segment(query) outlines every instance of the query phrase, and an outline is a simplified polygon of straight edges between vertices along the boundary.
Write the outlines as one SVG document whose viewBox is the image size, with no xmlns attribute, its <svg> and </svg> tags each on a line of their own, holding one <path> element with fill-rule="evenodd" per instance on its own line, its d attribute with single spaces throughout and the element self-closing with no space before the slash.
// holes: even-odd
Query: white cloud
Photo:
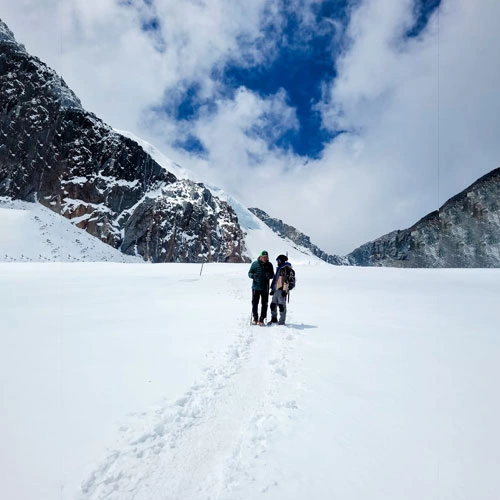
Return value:
<svg viewBox="0 0 500 500">
<path fill-rule="evenodd" d="M 217 112 L 200 116 L 194 127 L 194 132 L 208 150 L 208 157 L 202 159 L 187 155 L 181 156 L 180 162 L 192 168 L 208 181 L 221 186 L 246 203 L 250 203 L 259 197 L 254 197 L 252 193 L 258 194 L 269 187 L 269 180 L 285 169 L 285 155 L 280 151 L 270 151 L 267 146 L 270 135 L 278 137 L 290 129 L 297 129 L 298 123 L 294 110 L 287 105 L 284 92 L 279 92 L 275 95 L 265 99 L 244 88 L 239 88 L 233 99 L 224 98 L 217 101 Z M 190 125 L 185 134 L 193 130 Z"/>
<path fill-rule="evenodd" d="M 323 107 L 325 122 L 331 126 L 344 127 L 356 134 L 361 147 L 356 157 L 340 145 L 328 149 L 322 163 L 329 162 L 333 172 L 339 162 L 346 161 L 350 166 L 345 183 L 352 197 L 358 198 L 347 216 L 341 214 L 339 223 L 344 234 L 349 231 L 350 223 L 364 218 L 359 235 L 365 234 L 365 239 L 399 228 L 407 227 L 485 173 L 500 165 L 500 143 L 497 138 L 500 130 L 500 102 L 496 95 L 500 80 L 500 67 L 497 62 L 500 45 L 495 21 L 500 16 L 500 5 L 492 1 L 473 3 L 463 0 L 444 3 L 439 17 L 435 14 L 425 32 L 418 38 L 402 43 L 401 36 L 411 25 L 412 3 L 397 0 L 384 2 L 369 1 L 362 3 L 354 15 L 348 33 L 353 41 L 338 65 L 340 76 L 335 82 L 328 97 L 329 104 Z"/>
<path fill-rule="evenodd" d="M 25 43 L 29 52 L 40 57 L 62 75 L 79 96 L 86 107 L 119 128 L 136 128 L 140 111 L 159 102 L 165 90 L 174 88 L 186 80 L 199 82 L 205 95 L 211 95 L 216 91 L 210 77 L 211 70 L 229 58 L 239 59 L 239 37 L 246 36 L 249 42 L 259 35 L 259 17 L 264 1 L 234 2 L 228 0 L 190 1 L 155 0 L 153 10 L 142 1 L 130 2 L 133 6 L 126 6 L 115 0 L 72 0 L 68 2 L 35 0 L 22 0 L 18 3 L 0 0 L 3 18 L 14 32 L 18 41 Z M 147 32 L 142 31 L 142 22 L 148 10 L 160 20 L 164 52 L 154 50 L 157 45 Z"/>
</svg>

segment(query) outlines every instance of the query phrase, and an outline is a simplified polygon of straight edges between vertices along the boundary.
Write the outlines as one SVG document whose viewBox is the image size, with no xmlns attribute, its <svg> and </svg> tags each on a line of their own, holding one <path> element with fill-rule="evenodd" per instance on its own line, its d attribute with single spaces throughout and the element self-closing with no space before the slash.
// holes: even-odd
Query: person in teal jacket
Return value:
<svg viewBox="0 0 500 500">
<path fill-rule="evenodd" d="M 269 261 L 268 251 L 262 251 L 259 257 L 251 266 L 248 275 L 253 281 L 252 286 L 252 310 L 253 324 L 258 324 L 263 327 L 267 314 L 269 291 L 269 281 L 274 277 L 274 270 L 273 266 Z M 260 300 L 261 302 L 261 312 L 259 317 L 258 313 L 258 305 Z"/>
</svg>

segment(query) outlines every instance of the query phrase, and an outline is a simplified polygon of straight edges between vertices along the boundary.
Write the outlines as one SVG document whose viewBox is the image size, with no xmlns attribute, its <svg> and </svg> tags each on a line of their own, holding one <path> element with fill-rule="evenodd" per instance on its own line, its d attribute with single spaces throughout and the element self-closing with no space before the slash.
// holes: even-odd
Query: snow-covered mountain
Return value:
<svg viewBox="0 0 500 500">
<path fill-rule="evenodd" d="M 301 248 L 306 248 L 311 251 L 311 253 L 327 263 L 335 265 L 349 265 L 348 258 L 335 255 L 328 254 L 312 243 L 309 236 L 306 235 L 292 226 L 285 223 L 280 219 L 274 218 L 270 216 L 265 212 L 258 208 L 249 208 L 249 210 L 261 220 L 277 234 L 282 237 L 290 240 L 296 245 Z"/>
<path fill-rule="evenodd" d="M 215 197 L 204 185 L 177 177 L 158 164 L 140 145 L 118 133 L 94 115 L 84 110 L 79 100 L 58 75 L 41 61 L 27 53 L 4 23 L 0 20 L 0 196 L 28 202 L 37 202 L 70 220 L 77 226 L 111 246 L 129 255 L 138 255 L 151 262 L 244 262 L 250 260 L 245 255 L 243 235 L 234 212 L 227 203 Z"/>
<path fill-rule="evenodd" d="M 143 262 L 142 257 L 128 255 L 114 248 L 75 226 L 71 221 L 61 216 L 39 203 L 32 203 L 0 197 L 0 262 L 103 262 Z M 245 239 L 248 259 L 254 259 L 264 249 L 270 252 L 272 262 L 281 253 L 286 253 L 293 264 L 319 265 L 323 262 L 305 249 L 301 249 L 288 240 L 280 238 L 268 227 L 248 212 L 249 217 L 242 219 L 245 229 Z M 245 209 L 240 205 L 243 215 Z"/>
<path fill-rule="evenodd" d="M 127 255 L 139 256 L 151 262 L 249 262 L 265 248 L 273 255 L 287 253 L 294 262 L 317 263 L 317 259 L 311 251 L 286 238 L 280 238 L 236 200 L 215 186 L 208 186 L 192 173 L 173 162 L 152 145 L 128 132 L 114 130 L 94 115 L 84 110 L 78 98 L 57 74 L 36 58 L 29 54 L 0 19 L 0 138 L 0 194 L 3 198 L 4 220 L 8 218 L 5 211 L 15 206 L 18 213 L 24 213 L 31 224 L 23 227 L 29 234 L 24 241 L 36 241 L 34 248 L 7 247 L 0 242 L 0 259 L 9 260 L 78 260 L 82 253 L 73 245 L 74 239 L 84 240 L 90 235 Z M 67 243 L 50 234 L 53 218 L 39 206 L 29 206 L 38 203 L 69 220 L 77 228 L 85 230 L 87 234 L 79 238 L 72 233 Z M 117 259 L 116 252 L 88 251 L 85 258 L 99 260 Z M 60 242 L 55 246 L 51 243 L 56 239 Z M 16 206 L 8 201 L 19 201 Z"/>
<path fill-rule="evenodd" d="M 157 163 L 167 170 L 174 173 L 178 179 L 188 179 L 196 183 L 203 183 L 212 193 L 216 197 L 228 203 L 237 215 L 239 225 L 244 233 L 245 239 L 246 256 L 253 259 L 264 249 L 270 252 L 271 258 L 280 254 L 287 254 L 293 263 L 308 264 L 317 264 L 326 259 L 318 255 L 311 246 L 307 244 L 307 236 L 300 242 L 291 232 L 283 233 L 276 232 L 265 220 L 254 213 L 254 209 L 248 209 L 238 200 L 217 186 L 208 184 L 191 171 L 179 165 L 166 156 L 155 146 L 127 131 L 119 131 L 119 133 L 139 144 Z"/>
</svg>

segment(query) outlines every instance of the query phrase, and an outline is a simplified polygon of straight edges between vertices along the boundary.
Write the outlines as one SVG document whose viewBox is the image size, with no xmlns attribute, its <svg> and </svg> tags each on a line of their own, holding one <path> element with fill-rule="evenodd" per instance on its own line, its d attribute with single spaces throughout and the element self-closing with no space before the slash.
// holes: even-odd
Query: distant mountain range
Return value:
<svg viewBox="0 0 500 500">
<path fill-rule="evenodd" d="M 359 247 L 346 256 L 330 255 L 312 243 L 305 234 L 257 208 L 247 209 L 217 188 L 193 181 L 185 170 L 164 157 L 152 146 L 126 133 L 118 133 L 93 114 L 84 110 L 79 100 L 58 75 L 38 59 L 29 54 L 0 19 L 0 197 L 4 209 L 13 207 L 9 200 L 38 203 L 72 222 L 74 226 L 125 254 L 153 262 L 249 262 L 261 246 L 280 254 L 288 247 L 297 261 L 310 262 L 318 259 L 334 265 L 414 267 L 500 267 L 500 169 L 494 170 L 448 201 L 438 210 L 429 214 L 408 229 L 394 231 Z M 80 247 L 60 243 L 58 248 L 73 249 Z M 264 232 L 261 222 L 271 229 L 271 233 Z M 279 237 L 275 242 L 271 236 L 272 232 Z M 99 255 L 108 255 L 99 247 Z M 86 242 L 85 249 L 93 247 Z M 77 258 L 67 255 L 66 260 Z"/>
<path fill-rule="evenodd" d="M 310 238 L 294 228 L 256 208 L 249 209 L 278 234 L 285 237 L 311 250 L 313 254 L 325 261 L 337 265 L 437 268 L 435 267 L 500 267 L 500 167 L 482 177 L 466 189 L 449 200 L 439 209 L 427 215 L 408 229 L 396 230 L 368 243 L 362 245 L 346 256 L 329 255 L 310 242 Z"/>
</svg>

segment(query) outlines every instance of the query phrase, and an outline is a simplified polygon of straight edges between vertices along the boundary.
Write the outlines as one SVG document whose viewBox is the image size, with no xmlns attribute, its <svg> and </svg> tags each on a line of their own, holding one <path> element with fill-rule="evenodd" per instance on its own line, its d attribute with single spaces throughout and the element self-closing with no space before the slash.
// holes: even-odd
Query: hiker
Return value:
<svg viewBox="0 0 500 500">
<path fill-rule="evenodd" d="M 271 323 L 278 323 L 280 326 L 285 324 L 287 310 L 286 305 L 287 296 L 290 290 L 294 288 L 296 283 L 295 276 L 295 272 L 292 268 L 292 266 L 287 260 L 287 256 L 281 254 L 277 258 L 277 266 L 271 287 L 271 293 L 272 299 L 270 307 L 271 311 Z M 278 319 L 278 308 L 280 312 L 279 322 Z"/>
<path fill-rule="evenodd" d="M 248 275 L 253 281 L 252 288 L 252 310 L 253 324 L 258 324 L 263 327 L 267 314 L 269 287 L 269 281 L 273 278 L 274 272 L 273 266 L 269 261 L 269 257 L 268 252 L 264 250 L 260 253 L 259 257 L 251 266 Z M 259 300 L 261 300 L 261 313 L 259 317 L 258 313 L 258 308 Z"/>
</svg>

